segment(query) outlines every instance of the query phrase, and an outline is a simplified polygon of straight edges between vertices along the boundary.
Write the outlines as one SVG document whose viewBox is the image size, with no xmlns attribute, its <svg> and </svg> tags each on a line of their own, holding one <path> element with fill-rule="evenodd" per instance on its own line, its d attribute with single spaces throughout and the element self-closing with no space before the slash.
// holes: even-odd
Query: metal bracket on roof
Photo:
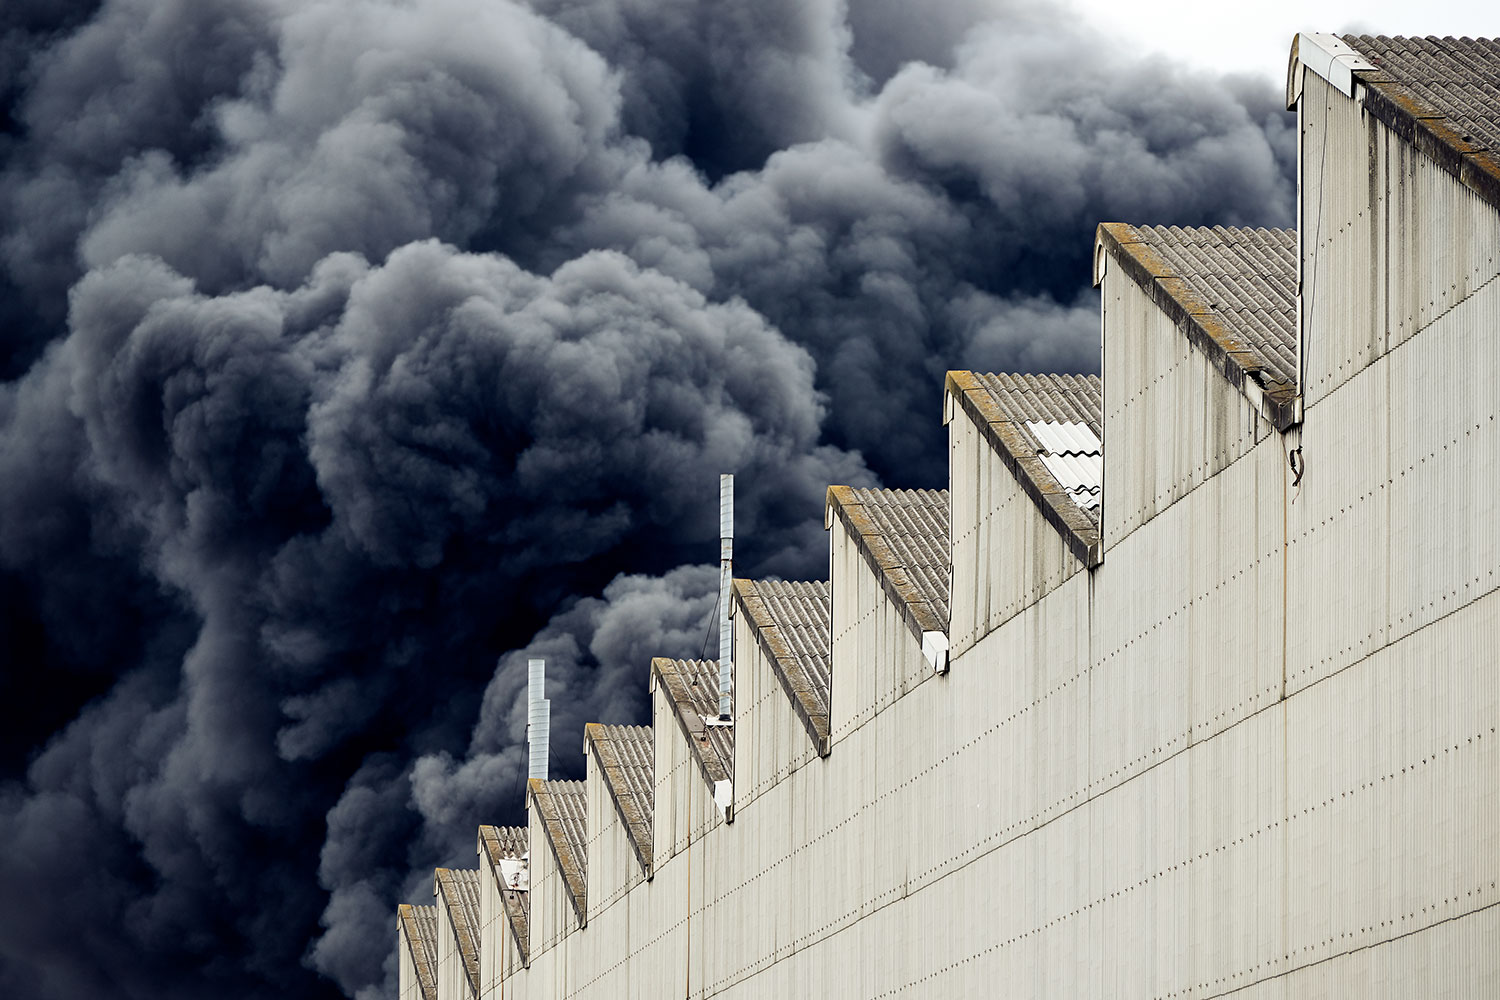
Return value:
<svg viewBox="0 0 1500 1000">
<path fill-rule="evenodd" d="M 1333 34 L 1303 32 L 1295 36 L 1289 61 L 1286 93 L 1287 109 L 1291 110 L 1295 108 L 1303 87 L 1303 69 L 1312 70 L 1347 96 L 1354 97 L 1353 71 L 1373 71 L 1378 69 L 1356 50 Z"/>
<path fill-rule="evenodd" d="M 517 891 L 529 891 L 529 858 L 524 856 L 520 858 L 501 858 L 499 864 L 501 878 L 506 888 Z"/>
<path fill-rule="evenodd" d="M 924 631 L 922 635 L 922 654 L 936 674 L 945 674 L 949 668 L 949 639 L 945 633 L 936 631 Z"/>
<path fill-rule="evenodd" d="M 716 716 L 710 716 L 706 715 L 702 717 L 706 728 L 732 728 L 734 724 L 732 719 L 726 719 Z"/>
</svg>

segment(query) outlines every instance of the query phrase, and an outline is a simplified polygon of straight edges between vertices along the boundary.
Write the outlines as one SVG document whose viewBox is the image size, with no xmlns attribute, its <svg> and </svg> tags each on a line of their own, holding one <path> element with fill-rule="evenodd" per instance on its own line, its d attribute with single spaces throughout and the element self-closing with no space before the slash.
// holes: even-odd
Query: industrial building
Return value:
<svg viewBox="0 0 1500 1000">
<path fill-rule="evenodd" d="M 1299 201 L 1296 231 L 1101 224 L 1093 258 L 1102 311 L 1102 378 L 950 371 L 943 396 L 951 459 L 947 491 L 827 490 L 828 582 L 733 581 L 733 708 L 721 722 L 719 663 L 657 659 L 649 664 L 652 726 L 589 726 L 584 782 L 531 781 L 527 828 L 479 828 L 476 869 L 434 873 L 434 905 L 399 908 L 400 999 L 993 996 L 1166 1000 L 1193 997 L 1500 997 L 1500 89 L 1500 41 L 1299 35 L 1292 45 L 1286 97 L 1299 119 Z"/>
</svg>

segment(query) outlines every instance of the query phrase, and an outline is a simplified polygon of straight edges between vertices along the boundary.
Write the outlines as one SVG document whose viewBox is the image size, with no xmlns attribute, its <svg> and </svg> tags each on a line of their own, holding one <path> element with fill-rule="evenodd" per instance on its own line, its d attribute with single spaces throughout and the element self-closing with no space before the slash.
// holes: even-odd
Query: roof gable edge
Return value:
<svg viewBox="0 0 1500 1000">
<path fill-rule="evenodd" d="M 1019 454 L 996 424 L 1013 425 L 1013 421 L 1002 414 L 990 413 L 985 405 L 989 397 L 988 391 L 975 380 L 971 371 L 948 371 L 945 380 L 945 390 L 980 429 L 983 435 L 1044 518 L 1061 536 L 1072 554 L 1086 568 L 1097 566 L 1102 560 L 1101 533 L 1091 524 L 1073 523 L 1081 514 L 1065 491 L 1034 453 Z"/>
</svg>

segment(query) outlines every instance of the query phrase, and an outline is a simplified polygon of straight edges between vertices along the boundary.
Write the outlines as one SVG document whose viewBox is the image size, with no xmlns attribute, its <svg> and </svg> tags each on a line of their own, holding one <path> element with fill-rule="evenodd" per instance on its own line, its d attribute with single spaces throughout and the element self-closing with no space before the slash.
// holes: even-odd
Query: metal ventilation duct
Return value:
<svg viewBox="0 0 1500 1000">
<path fill-rule="evenodd" d="M 528 709 L 527 736 L 529 748 L 529 764 L 528 777 L 543 780 L 548 779 L 548 764 L 550 749 L 550 700 L 545 697 L 545 659 L 528 659 Z"/>
<path fill-rule="evenodd" d="M 721 553 L 719 607 L 719 721 L 731 720 L 732 686 L 732 628 L 730 616 L 734 511 L 733 506 L 733 475 L 725 474 L 720 476 L 720 507 Z"/>
</svg>

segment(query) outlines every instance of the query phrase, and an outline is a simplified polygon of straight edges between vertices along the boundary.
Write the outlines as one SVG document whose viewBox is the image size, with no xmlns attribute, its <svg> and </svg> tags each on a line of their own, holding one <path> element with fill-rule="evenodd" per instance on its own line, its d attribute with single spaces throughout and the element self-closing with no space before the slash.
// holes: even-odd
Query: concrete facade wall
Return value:
<svg viewBox="0 0 1500 1000">
<path fill-rule="evenodd" d="M 486 987 L 484 997 L 988 996 L 1169 1000 L 1188 997 L 1500 996 L 1500 602 L 1500 288 L 1476 264 L 1500 221 L 1380 135 L 1350 101 L 1328 134 L 1321 229 L 1319 293 L 1303 273 L 1310 389 L 1302 428 L 1278 435 L 1117 269 L 1104 275 L 1105 561 L 1087 573 L 1050 563 L 1055 534 L 960 412 L 951 421 L 955 587 L 986 586 L 995 597 L 954 594 L 954 653 L 949 673 L 937 676 L 855 541 L 835 517 L 830 532 L 832 599 L 832 752 L 819 759 L 739 615 L 735 820 L 724 823 L 663 690 L 655 690 L 655 877 L 631 884 L 616 815 L 590 774 L 590 916 L 581 930 L 538 824 L 532 820 L 532 961 Z M 1356 187 L 1394 206 L 1377 227 L 1361 217 Z M 1329 116 L 1338 103 L 1309 77 L 1303 98 Z M 1287 453 L 1300 445 L 1306 474 L 1294 485 Z M 1452 240 L 1437 244 L 1438 212 L 1452 212 Z M 1312 169 L 1303 134 L 1303 183 Z"/>
</svg>

